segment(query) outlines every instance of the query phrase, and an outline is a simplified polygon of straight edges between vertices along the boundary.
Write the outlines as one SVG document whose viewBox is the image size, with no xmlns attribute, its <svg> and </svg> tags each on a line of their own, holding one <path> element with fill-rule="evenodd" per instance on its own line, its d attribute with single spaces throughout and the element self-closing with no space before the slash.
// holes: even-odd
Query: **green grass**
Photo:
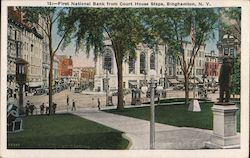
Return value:
<svg viewBox="0 0 250 158">
<path fill-rule="evenodd" d="M 155 118 L 156 122 L 175 126 L 182 127 L 192 127 L 204 129 L 213 129 L 213 117 L 211 107 L 212 107 L 212 103 L 200 103 L 201 111 L 202 112 L 190 112 L 187 110 L 188 106 L 183 104 L 177 105 L 171 105 L 163 106 L 165 105 L 156 106 L 155 109 Z M 146 120 L 150 120 L 150 107 L 139 107 L 135 108 L 129 108 L 122 110 L 124 111 L 110 110 L 106 110 L 106 112 L 132 117 L 141 119 Z M 237 115 L 237 131 L 240 131 L 240 114 L 238 110 Z"/>
<path fill-rule="evenodd" d="M 58 114 L 49 116 L 45 115 L 41 116 L 30 116 L 23 118 L 24 131 L 16 133 L 9 133 L 7 136 L 7 145 L 9 149 L 17 148 L 24 149 L 126 149 L 128 145 L 129 141 L 122 137 L 122 132 L 116 130 L 96 123 L 71 114 Z"/>
</svg>

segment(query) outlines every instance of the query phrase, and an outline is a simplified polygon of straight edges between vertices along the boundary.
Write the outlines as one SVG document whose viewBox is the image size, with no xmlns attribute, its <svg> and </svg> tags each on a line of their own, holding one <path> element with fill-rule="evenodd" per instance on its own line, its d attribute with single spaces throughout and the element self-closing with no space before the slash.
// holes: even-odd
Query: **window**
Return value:
<svg viewBox="0 0 250 158">
<path fill-rule="evenodd" d="M 230 48 L 230 56 L 234 56 L 234 48 Z"/>
<path fill-rule="evenodd" d="M 226 48 L 224 48 L 224 55 L 228 55 L 229 54 L 229 50 L 226 46 Z"/>
<path fill-rule="evenodd" d="M 104 52 L 104 57 L 103 61 L 104 65 L 103 63 L 104 68 L 103 66 L 104 69 L 109 71 L 110 75 L 111 74 L 112 66 L 113 65 L 112 61 L 112 57 L 113 57 L 112 53 L 110 49 L 105 49 Z"/>
<path fill-rule="evenodd" d="M 155 57 L 154 53 L 151 53 L 150 58 L 150 69 L 155 69 Z"/>
<path fill-rule="evenodd" d="M 146 64 L 145 59 L 146 61 L 146 57 L 144 52 L 143 51 L 140 55 L 140 74 L 144 74 L 145 72 Z"/>
<path fill-rule="evenodd" d="M 134 75 L 135 71 L 135 62 L 134 58 L 130 55 L 129 56 L 129 73 L 133 73 Z"/>
</svg>

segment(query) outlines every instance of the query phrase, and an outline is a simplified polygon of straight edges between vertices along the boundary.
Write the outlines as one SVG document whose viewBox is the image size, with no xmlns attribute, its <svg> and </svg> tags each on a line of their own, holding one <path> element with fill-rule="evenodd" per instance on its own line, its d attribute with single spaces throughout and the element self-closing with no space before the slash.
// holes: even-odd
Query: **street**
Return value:
<svg viewBox="0 0 250 158">
<path fill-rule="evenodd" d="M 77 109 L 78 108 L 97 108 L 97 101 L 99 97 L 101 105 L 99 106 L 103 107 L 106 106 L 106 93 L 104 92 L 91 92 L 75 93 L 73 89 L 71 90 L 67 89 L 65 90 L 60 92 L 53 95 L 53 100 L 57 105 L 57 110 L 67 110 L 67 96 L 69 96 L 69 110 L 71 110 L 72 106 L 72 101 L 74 98 L 76 105 L 76 111 Z M 48 103 L 49 96 L 44 94 L 45 95 L 38 95 L 32 96 L 28 95 L 25 100 L 25 103 L 28 99 L 30 103 L 33 103 L 38 110 L 38 114 L 39 112 L 39 107 L 43 102 L 46 106 L 46 103 Z M 184 96 L 184 91 L 172 90 L 171 91 L 167 91 L 167 97 L 165 98 L 183 98 Z M 208 93 L 208 99 L 210 99 L 215 102 L 219 95 L 217 90 L 217 92 L 215 93 Z M 130 105 L 131 103 L 131 94 L 129 94 L 124 96 L 125 101 L 125 105 Z M 145 94 L 142 94 L 141 98 L 142 102 L 148 102 L 151 100 L 148 98 L 146 98 Z M 117 96 L 113 96 L 112 99 L 114 105 L 116 105 L 117 101 Z M 190 96 L 188 97 L 192 98 L 193 94 L 191 90 L 190 92 Z"/>
</svg>

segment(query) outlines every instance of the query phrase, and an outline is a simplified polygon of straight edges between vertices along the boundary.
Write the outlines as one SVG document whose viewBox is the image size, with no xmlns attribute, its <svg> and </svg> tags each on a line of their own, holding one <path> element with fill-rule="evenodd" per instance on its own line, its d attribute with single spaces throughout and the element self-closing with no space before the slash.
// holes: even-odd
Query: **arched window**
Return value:
<svg viewBox="0 0 250 158">
<path fill-rule="evenodd" d="M 130 54 L 129 56 L 129 73 L 132 74 L 130 73 L 134 74 L 135 72 L 135 60 Z"/>
<path fill-rule="evenodd" d="M 143 51 L 140 55 L 140 74 L 144 74 L 145 73 L 146 63 L 146 57 L 144 52 Z"/>
<path fill-rule="evenodd" d="M 155 69 L 155 57 L 154 53 L 151 53 L 150 58 L 150 69 Z"/>
<path fill-rule="evenodd" d="M 112 72 L 113 59 L 112 61 L 113 56 L 112 53 L 110 49 L 105 49 L 104 51 L 103 66 L 104 70 L 108 70 L 111 75 Z"/>
</svg>

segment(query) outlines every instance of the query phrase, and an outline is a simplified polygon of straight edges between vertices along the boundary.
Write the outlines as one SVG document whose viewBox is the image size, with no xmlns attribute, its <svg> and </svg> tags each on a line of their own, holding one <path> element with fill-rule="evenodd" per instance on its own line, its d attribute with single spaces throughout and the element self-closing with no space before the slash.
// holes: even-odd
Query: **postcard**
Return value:
<svg viewBox="0 0 250 158">
<path fill-rule="evenodd" d="M 1 5 L 1 146 L 0 156 L 4 158 L 12 157 L 30 157 L 34 158 L 53 157 L 155 157 L 247 157 L 249 153 L 249 27 L 249 1 L 225 1 L 195 0 L 191 1 L 175 0 L 146 0 L 142 1 L 132 0 L 127 1 L 115 0 L 49 0 L 45 1 L 37 0 L 3 0 Z"/>
</svg>

